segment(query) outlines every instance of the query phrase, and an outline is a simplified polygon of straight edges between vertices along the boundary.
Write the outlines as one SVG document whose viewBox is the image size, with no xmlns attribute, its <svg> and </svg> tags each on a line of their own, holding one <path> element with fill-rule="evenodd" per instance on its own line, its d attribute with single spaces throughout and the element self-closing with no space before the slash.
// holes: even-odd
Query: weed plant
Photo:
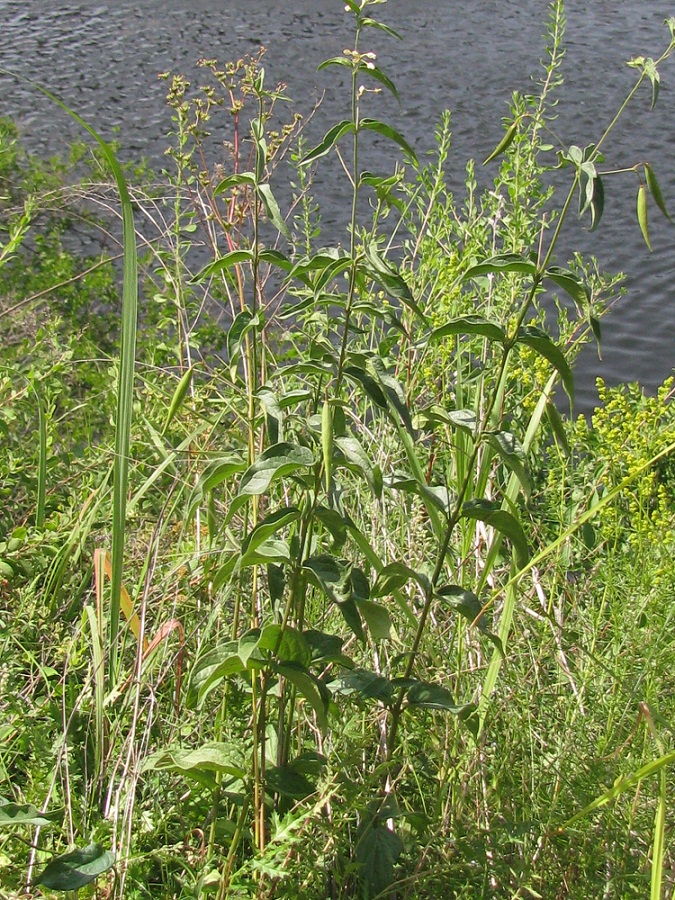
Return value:
<svg viewBox="0 0 675 900">
<path fill-rule="evenodd" d="M 78 260 L 37 217 L 51 190 L 21 158 L 12 126 L 0 128 L 3 192 L 0 418 L 8 451 L 0 465 L 0 646 L 2 650 L 0 752 L 0 896 L 71 894 L 124 897 L 404 898 L 664 896 L 672 867 L 666 774 L 672 761 L 670 604 L 673 546 L 671 383 L 649 401 L 636 389 L 603 390 L 591 425 L 558 412 L 574 393 L 573 361 L 582 343 L 596 338 L 619 283 L 578 254 L 565 268 L 556 259 L 557 240 L 575 204 L 593 229 L 601 223 L 606 185 L 637 177 L 637 220 L 648 244 L 647 202 L 668 216 L 655 172 L 644 161 L 621 173 L 602 170 L 602 148 L 627 105 L 646 83 L 657 101 L 660 63 L 675 49 L 675 20 L 659 59 L 635 58 L 636 84 L 612 122 L 585 148 L 561 146 L 555 134 L 555 103 L 562 84 L 564 4 L 551 2 L 542 75 L 532 96 L 514 95 L 503 139 L 485 163 L 498 169 L 491 190 L 480 193 L 471 162 L 461 202 L 448 193 L 443 169 L 451 148 L 450 114 L 441 117 L 434 160 L 422 166 L 402 134 L 367 113 L 371 92 L 399 93 L 368 47 L 373 28 L 398 37 L 376 14 L 382 0 L 346 0 L 354 35 L 350 49 L 322 65 L 348 70 L 352 113 L 309 148 L 299 119 L 283 119 L 285 89 L 267 84 L 261 55 L 227 64 L 201 60 L 206 87 L 166 73 L 172 124 L 166 168 L 155 182 L 120 168 L 113 149 L 97 135 L 99 162 L 120 193 L 125 270 L 120 325 L 90 316 L 113 309 L 110 261 Z M 328 154 L 337 154 L 353 193 L 340 244 L 324 247 L 312 175 Z M 362 148 L 375 135 L 398 146 L 406 163 L 389 175 L 362 171 Z M 283 214 L 275 195 L 290 162 L 295 196 Z M 548 184 L 550 168 L 567 169 L 570 187 L 561 202 Z M 50 309 L 36 307 L 45 289 L 55 287 Z M 87 185 L 88 208 L 108 191 Z"/>
</svg>

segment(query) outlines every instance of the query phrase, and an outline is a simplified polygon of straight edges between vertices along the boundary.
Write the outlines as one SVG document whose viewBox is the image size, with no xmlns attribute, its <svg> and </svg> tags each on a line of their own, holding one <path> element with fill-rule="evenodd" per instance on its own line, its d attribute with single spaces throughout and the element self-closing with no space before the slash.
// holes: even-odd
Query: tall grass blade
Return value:
<svg viewBox="0 0 675 900">
<path fill-rule="evenodd" d="M 118 667 L 118 642 L 125 534 L 127 492 L 136 342 L 138 295 L 138 276 L 137 251 L 131 199 L 122 169 L 113 150 L 94 128 L 45 87 L 28 79 L 21 79 L 31 84 L 62 109 L 91 135 L 99 146 L 115 180 L 121 203 L 123 230 L 123 269 L 122 320 L 115 437 L 115 457 L 113 489 L 112 556 L 111 596 L 109 624 L 110 683 L 115 683 Z M 4 69 L 0 69 L 3 73 L 18 77 Z"/>
</svg>

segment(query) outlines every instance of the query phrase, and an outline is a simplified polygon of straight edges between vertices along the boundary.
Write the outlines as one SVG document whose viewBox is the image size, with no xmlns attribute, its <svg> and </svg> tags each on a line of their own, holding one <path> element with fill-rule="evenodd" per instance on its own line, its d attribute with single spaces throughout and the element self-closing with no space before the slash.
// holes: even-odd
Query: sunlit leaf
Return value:
<svg viewBox="0 0 675 900">
<path fill-rule="evenodd" d="M 550 362 L 558 372 L 561 378 L 563 386 L 571 402 L 574 398 L 574 381 L 572 371 L 562 352 L 546 333 L 541 329 L 535 326 L 524 326 L 519 329 L 517 341 L 530 347 Z"/>
<path fill-rule="evenodd" d="M 465 281 L 482 275 L 493 274 L 516 273 L 534 276 L 537 270 L 536 264 L 531 260 L 518 254 L 509 253 L 507 254 L 501 254 L 490 258 L 469 268 L 461 280 Z"/>
<path fill-rule="evenodd" d="M 508 128 L 504 136 L 497 146 L 484 161 L 483 165 L 487 164 L 505 152 L 513 142 L 518 130 L 519 121 L 517 118 Z"/>
<path fill-rule="evenodd" d="M 234 250 L 227 253 L 215 261 L 206 266 L 196 275 L 191 279 L 191 283 L 198 283 L 232 267 L 253 260 L 253 252 L 250 250 Z"/>
<path fill-rule="evenodd" d="M 19 804 L 0 797 L 0 830 L 10 827 L 22 826 L 27 827 L 38 827 L 42 828 L 52 826 L 54 822 L 60 821 L 64 815 L 62 811 L 47 813 L 40 812 L 33 804 L 27 803 Z"/>
<path fill-rule="evenodd" d="M 647 191 L 645 185 L 640 183 L 637 196 L 637 216 L 639 225 L 645 242 L 649 250 L 652 251 L 652 246 L 650 240 L 648 229 Z"/>
<path fill-rule="evenodd" d="M 504 330 L 501 326 L 478 315 L 469 315 L 450 320 L 432 331 L 428 338 L 431 342 L 450 335 L 466 334 L 482 336 L 492 341 L 504 342 L 506 336 Z"/>
<path fill-rule="evenodd" d="M 327 132 L 322 141 L 299 161 L 298 165 L 303 166 L 308 164 L 323 156 L 329 152 L 341 137 L 354 131 L 354 123 L 350 120 L 343 120 L 335 125 Z"/>
</svg>

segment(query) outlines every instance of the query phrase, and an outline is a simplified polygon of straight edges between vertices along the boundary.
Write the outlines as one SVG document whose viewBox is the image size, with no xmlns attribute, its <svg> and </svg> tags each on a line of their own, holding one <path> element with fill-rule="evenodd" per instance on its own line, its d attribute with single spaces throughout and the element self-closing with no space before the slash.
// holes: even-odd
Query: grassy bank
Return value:
<svg viewBox="0 0 675 900">
<path fill-rule="evenodd" d="M 204 88 L 166 74 L 172 121 L 165 172 L 124 171 L 105 141 L 57 166 L 28 158 L 9 122 L 0 127 L 1 281 L 0 423 L 5 449 L 0 466 L 0 895 L 199 898 L 667 897 L 673 893 L 670 814 L 673 547 L 675 422 L 669 381 L 655 399 L 632 387 L 605 389 L 590 422 L 572 417 L 574 359 L 583 344 L 600 339 L 600 323 L 621 283 L 580 253 L 569 264 L 555 256 L 558 238 L 572 214 L 602 228 L 605 191 L 637 189 L 637 220 L 646 242 L 665 206 L 655 172 L 643 161 L 620 173 L 603 169 L 602 147 L 611 140 L 615 119 L 584 148 L 557 146 L 553 118 L 562 81 L 564 6 L 550 4 L 544 60 L 532 96 L 514 96 L 503 140 L 486 161 L 495 182 L 482 193 L 470 161 L 462 197 L 449 195 L 443 173 L 451 142 L 449 113 L 439 121 L 436 157 L 422 165 L 401 133 L 367 113 L 371 90 L 397 97 L 397 87 L 367 47 L 374 28 L 390 33 L 375 2 L 347 0 L 352 48 L 324 64 L 349 75 L 351 115 L 309 147 L 300 120 L 285 119 L 284 88 L 267 83 L 261 56 L 227 64 L 202 60 Z M 338 155 L 353 193 L 339 244 L 325 247 L 311 179 L 327 155 Z M 634 60 L 635 86 L 625 104 L 656 101 L 659 65 L 675 47 L 672 20 L 661 57 Z M 359 152 L 374 137 L 397 146 L 403 163 L 392 173 L 363 172 Z M 68 249 L 84 228 L 105 250 L 94 258 Z M 569 192 L 559 197 L 547 184 L 550 167 L 565 169 Z M 291 180 L 294 201 L 282 211 L 278 186 Z"/>
</svg>

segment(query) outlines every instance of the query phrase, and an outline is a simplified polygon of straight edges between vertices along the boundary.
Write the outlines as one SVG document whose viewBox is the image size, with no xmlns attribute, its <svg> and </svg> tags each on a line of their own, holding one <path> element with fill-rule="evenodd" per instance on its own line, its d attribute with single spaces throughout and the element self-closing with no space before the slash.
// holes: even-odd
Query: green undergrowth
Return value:
<svg viewBox="0 0 675 900">
<path fill-rule="evenodd" d="M 651 241 L 646 209 L 669 215 L 655 172 L 644 160 L 618 173 L 602 168 L 615 119 L 583 148 L 559 144 L 554 109 L 563 84 L 564 5 L 550 3 L 542 67 L 529 96 L 514 94 L 501 143 L 485 160 L 493 182 L 484 192 L 469 161 L 461 197 L 448 192 L 444 168 L 452 149 L 450 113 L 440 117 L 434 155 L 420 162 L 403 134 L 368 113 L 371 92 L 399 93 L 368 44 L 375 30 L 396 41 L 373 0 L 347 1 L 352 47 L 323 65 L 347 76 L 351 114 L 310 145 L 302 119 L 289 115 L 284 86 L 267 83 L 262 54 L 227 64 L 202 59 L 199 85 L 165 72 L 171 121 L 165 169 L 120 168 L 114 149 L 93 132 L 97 150 L 75 149 L 70 160 L 41 163 L 25 153 L 12 123 L 0 123 L 0 425 L 4 449 L 0 463 L 0 897 L 73 895 L 127 898 L 519 898 L 668 896 L 672 866 L 669 775 L 673 763 L 671 614 L 675 559 L 672 381 L 650 399 L 636 386 L 600 387 L 600 403 L 589 419 L 573 419 L 574 361 L 582 345 L 600 339 L 600 321 L 621 290 L 621 279 L 579 252 L 568 262 L 557 257 L 558 238 L 571 214 L 601 228 L 605 193 L 637 180 L 637 236 Z M 336 246 L 326 246 L 312 178 L 328 156 L 338 155 L 353 196 Z M 635 84 L 624 104 L 657 100 L 660 63 L 673 51 L 675 23 L 669 19 L 667 46 L 658 60 L 635 58 Z M 393 143 L 402 161 L 388 174 L 363 171 L 362 150 L 373 138 Z M 551 167 L 569 177 L 562 197 L 549 186 Z M 77 241 L 93 234 L 97 252 L 86 257 Z"/>
</svg>

